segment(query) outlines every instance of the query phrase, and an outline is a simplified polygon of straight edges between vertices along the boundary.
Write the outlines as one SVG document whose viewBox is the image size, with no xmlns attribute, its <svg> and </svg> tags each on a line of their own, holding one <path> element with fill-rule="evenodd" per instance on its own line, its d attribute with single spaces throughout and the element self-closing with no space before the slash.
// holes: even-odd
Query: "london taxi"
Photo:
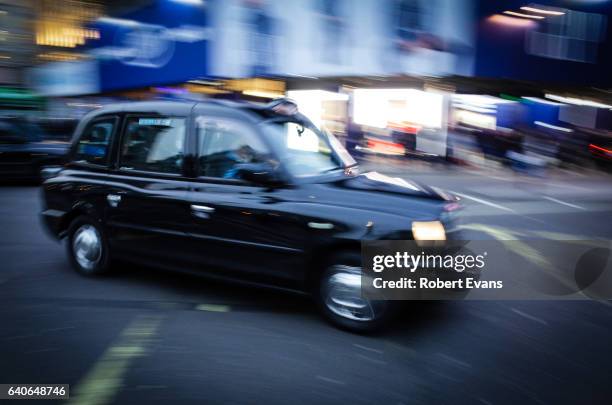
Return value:
<svg viewBox="0 0 612 405">
<path fill-rule="evenodd" d="M 375 172 L 359 173 L 357 164 L 336 138 L 314 126 L 289 99 L 279 99 L 265 105 L 224 101 L 186 102 L 164 101 L 125 103 L 101 108 L 86 115 L 76 128 L 66 164 L 43 184 L 44 206 L 42 216 L 49 231 L 59 239 L 65 238 L 69 259 L 76 270 L 85 275 L 97 275 L 108 271 L 119 260 L 281 287 L 311 294 L 324 316 L 338 326 L 356 331 L 367 331 L 380 327 L 392 313 L 390 302 L 366 300 L 360 294 L 361 240 L 426 238 L 443 240 L 453 229 L 446 212 L 456 199 L 440 191 L 402 179 L 389 177 Z"/>
</svg>

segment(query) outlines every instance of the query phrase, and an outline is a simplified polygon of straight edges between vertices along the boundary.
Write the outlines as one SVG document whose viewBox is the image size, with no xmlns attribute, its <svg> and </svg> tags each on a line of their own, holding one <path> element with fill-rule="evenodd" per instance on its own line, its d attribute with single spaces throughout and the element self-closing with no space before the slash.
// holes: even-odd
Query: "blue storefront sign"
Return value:
<svg viewBox="0 0 612 405">
<path fill-rule="evenodd" d="M 101 18 L 91 26 L 100 32 L 100 39 L 90 44 L 87 52 L 98 60 L 100 85 L 101 91 L 108 91 L 177 83 L 207 75 L 207 46 L 210 35 L 207 18 L 207 9 L 204 2 L 180 2 L 168 0 L 159 0 L 147 6 L 125 15 Z"/>
</svg>

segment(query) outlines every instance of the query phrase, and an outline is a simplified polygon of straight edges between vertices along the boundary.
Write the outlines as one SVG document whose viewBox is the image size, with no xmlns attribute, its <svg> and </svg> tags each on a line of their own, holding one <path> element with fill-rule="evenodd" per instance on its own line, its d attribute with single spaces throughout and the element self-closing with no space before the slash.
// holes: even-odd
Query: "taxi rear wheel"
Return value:
<svg viewBox="0 0 612 405">
<path fill-rule="evenodd" d="M 390 319 L 392 312 L 392 302 L 381 300 L 371 300 L 361 296 L 361 255 L 357 252 L 345 252 L 333 256 L 328 262 L 320 277 L 319 286 L 316 297 L 319 308 L 327 319 L 337 326 L 355 332 L 370 332 L 380 329 L 385 326 Z"/>
<path fill-rule="evenodd" d="M 110 258 L 108 246 L 102 227 L 94 220 L 85 216 L 79 216 L 73 220 L 68 229 L 67 248 L 68 254 L 72 265 L 75 270 L 81 274 L 89 276 L 98 275 L 105 273 L 109 270 Z"/>
</svg>

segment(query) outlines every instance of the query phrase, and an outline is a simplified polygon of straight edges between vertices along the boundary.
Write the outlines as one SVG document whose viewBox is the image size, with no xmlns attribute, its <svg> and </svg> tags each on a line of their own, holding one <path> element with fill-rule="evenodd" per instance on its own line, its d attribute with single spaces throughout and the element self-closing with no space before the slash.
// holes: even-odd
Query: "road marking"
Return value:
<svg viewBox="0 0 612 405">
<path fill-rule="evenodd" d="M 542 324 L 548 326 L 548 322 L 544 320 L 526 313 L 515 308 L 511 308 L 511 311 L 525 318 Z"/>
<path fill-rule="evenodd" d="M 330 378 L 318 375 L 317 374 L 316 378 L 323 381 L 339 385 L 346 385 L 346 383 L 342 381 L 337 380 Z"/>
<path fill-rule="evenodd" d="M 486 172 L 483 172 L 479 174 L 481 174 L 485 176 L 486 177 L 491 178 L 497 180 L 504 181 L 508 181 L 508 182 L 517 180 L 514 178 L 507 178 L 496 175 L 487 174 Z"/>
<path fill-rule="evenodd" d="M 76 328 L 73 326 L 69 326 L 67 327 L 61 327 L 46 329 L 41 331 L 41 333 L 54 332 L 67 330 L 74 329 Z"/>
<path fill-rule="evenodd" d="M 498 228 L 483 224 L 473 223 L 471 224 L 459 225 L 458 229 L 478 231 L 487 233 L 499 241 L 513 241 L 513 243 L 504 245 L 510 250 L 535 264 L 541 270 L 550 275 L 566 286 L 573 289 L 575 285 L 564 277 L 558 274 L 554 267 L 550 264 L 546 258 L 526 243 L 526 241 L 517 239 L 520 236 L 526 236 L 526 234 L 516 231 L 503 228 Z M 532 231 L 530 232 L 548 240 L 570 240 L 574 244 L 583 244 L 588 246 L 592 246 L 587 237 L 575 235 L 560 233 L 541 231 Z M 612 303 L 606 300 L 595 299 L 586 295 L 581 289 L 578 294 L 608 307 L 612 307 Z"/>
<path fill-rule="evenodd" d="M 354 344 L 352 345 L 360 349 L 372 352 L 379 354 L 383 354 L 384 352 L 381 350 L 376 349 L 364 346 L 358 344 Z"/>
<path fill-rule="evenodd" d="M 496 239 L 501 241 L 508 240 L 517 240 L 517 236 L 524 236 L 524 234 L 520 232 L 516 231 L 512 231 L 505 228 L 500 228 L 482 224 L 473 223 L 471 224 L 460 225 L 456 227 L 461 230 L 469 230 L 486 233 Z"/>
<path fill-rule="evenodd" d="M 450 362 L 451 362 L 464 368 L 472 368 L 472 365 L 468 363 L 455 358 L 450 356 L 443 353 L 437 353 L 438 356 L 443 358 Z"/>
<path fill-rule="evenodd" d="M 376 359 L 360 354 L 356 354 L 356 357 L 358 357 L 362 359 L 370 362 L 376 364 L 381 365 L 385 365 L 389 364 L 385 361 Z"/>
<path fill-rule="evenodd" d="M 121 334 L 114 344 L 106 350 L 94 366 L 77 385 L 74 390 L 74 395 L 69 399 L 69 404 L 94 405 L 101 405 L 113 402 L 122 385 L 125 374 L 133 361 L 137 358 L 145 355 L 147 346 L 152 338 L 156 333 L 162 317 L 154 316 L 141 316 L 132 322 Z"/>
<path fill-rule="evenodd" d="M 195 308 L 195 310 L 211 312 L 228 312 L 232 309 L 230 307 L 226 305 L 204 304 L 198 304 Z"/>
<path fill-rule="evenodd" d="M 489 234 L 496 239 L 502 242 L 507 241 L 512 242 L 503 244 L 507 249 L 529 261 L 535 265 L 540 270 L 553 277 L 566 286 L 574 289 L 574 285 L 564 277 L 558 274 L 557 270 L 547 259 L 544 255 L 529 245 L 528 241 L 516 239 L 516 235 L 521 235 L 521 233 L 515 231 L 505 230 L 502 228 L 496 228 L 481 224 L 473 224 L 469 225 L 459 226 L 460 229 L 465 229 L 478 230 Z M 584 295 L 584 292 L 578 291 L 579 294 Z"/>
<path fill-rule="evenodd" d="M 577 234 L 573 234 L 557 232 L 531 230 L 526 232 L 522 232 L 501 227 L 496 227 L 478 223 L 467 223 L 469 224 L 459 225 L 456 227 L 460 230 L 475 231 L 486 233 L 498 240 L 502 241 L 507 240 L 522 240 L 521 237 L 526 237 L 532 235 L 536 235 L 544 239 L 549 240 L 570 241 L 574 244 L 589 246 L 593 246 L 592 240 L 603 240 L 600 238 Z"/>
<path fill-rule="evenodd" d="M 592 242 L 589 240 L 596 240 L 599 238 L 592 237 L 576 234 L 569 234 L 557 232 L 541 231 L 531 231 L 535 234 L 545 239 L 552 240 L 569 241 L 573 244 L 580 244 L 588 246 L 592 246 Z"/>
<path fill-rule="evenodd" d="M 455 191 L 449 190 L 448 191 L 450 192 L 464 198 L 489 206 L 510 212 L 516 212 L 512 209 L 504 206 L 485 200 L 464 194 Z"/>
<path fill-rule="evenodd" d="M 574 208 L 582 210 L 587 210 L 584 207 L 570 203 L 562 201 L 552 197 L 544 196 L 543 197 L 544 199 L 563 205 Z"/>
</svg>

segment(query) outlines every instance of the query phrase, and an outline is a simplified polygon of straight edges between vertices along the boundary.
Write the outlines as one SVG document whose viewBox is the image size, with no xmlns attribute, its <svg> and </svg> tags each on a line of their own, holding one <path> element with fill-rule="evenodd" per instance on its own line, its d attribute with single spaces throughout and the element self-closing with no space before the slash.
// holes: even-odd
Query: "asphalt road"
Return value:
<svg viewBox="0 0 612 405">
<path fill-rule="evenodd" d="M 612 307 L 600 302 L 576 301 L 434 302 L 411 303 L 389 331 L 371 337 L 341 332 L 322 321 L 306 298 L 285 293 L 215 282 L 206 279 L 143 268 L 126 267 L 113 276 L 95 279 L 82 278 L 70 269 L 62 245 L 45 236 L 39 224 L 39 190 L 35 187 L 4 186 L 0 188 L 0 383 L 70 383 L 72 402 L 88 404 L 123 403 L 378 403 L 402 404 L 423 403 L 581 403 L 610 403 L 612 395 L 610 360 L 612 356 Z M 410 168 L 410 176 L 460 193 L 466 206 L 463 225 L 470 238 L 501 238 L 505 236 L 567 239 L 578 238 L 612 238 L 612 178 L 606 175 L 554 173 L 545 178 L 518 176 L 495 170 L 465 172 L 444 168 Z M 405 168 L 386 165 L 387 171 L 405 177 L 408 173 Z M 375 160 L 367 165 L 374 168 L 383 164 Z"/>
</svg>

